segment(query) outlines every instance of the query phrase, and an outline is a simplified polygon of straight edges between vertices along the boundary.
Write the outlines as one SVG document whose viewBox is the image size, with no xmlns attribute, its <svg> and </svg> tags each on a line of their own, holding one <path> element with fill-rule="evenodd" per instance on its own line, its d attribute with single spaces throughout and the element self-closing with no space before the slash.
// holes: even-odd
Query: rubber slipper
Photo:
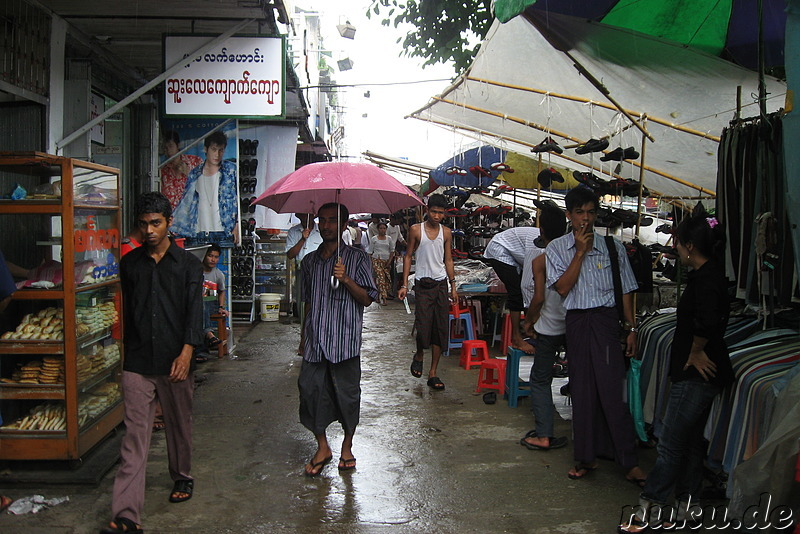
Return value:
<svg viewBox="0 0 800 534">
<path fill-rule="evenodd" d="M 446 389 L 444 384 L 439 377 L 430 377 L 427 382 L 427 385 L 431 388 L 435 390 L 442 390 Z"/>
<path fill-rule="evenodd" d="M 356 467 L 356 458 L 355 457 L 347 459 L 340 458 L 338 468 L 339 471 L 343 471 L 354 470 Z"/>
<path fill-rule="evenodd" d="M 210 359 L 207 357 L 202 355 L 198 355 L 196 356 L 195 357 L 195 361 L 198 363 L 204 363 L 208 361 Z"/>
<path fill-rule="evenodd" d="M 410 371 L 413 376 L 417 378 L 422 377 L 423 367 L 423 361 L 421 360 L 412 359 L 412 363 L 410 367 Z"/>
<path fill-rule="evenodd" d="M 213 348 L 218 346 L 221 342 L 221 341 L 218 337 L 214 336 L 210 337 L 206 337 L 206 343 L 209 348 Z"/>
<path fill-rule="evenodd" d="M 105 528 L 100 531 L 100 534 L 140 534 L 144 532 L 142 529 L 131 520 L 123 517 L 117 517 L 112 521 L 113 527 L 111 526 Z"/>
<path fill-rule="evenodd" d="M 528 431 L 525 435 L 523 439 L 526 438 L 533 437 L 537 437 L 537 433 L 535 429 Z"/>
<path fill-rule="evenodd" d="M 174 482 L 173 488 L 169 498 L 169 502 L 174 503 L 181 503 L 192 498 L 194 481 L 192 480 L 181 479 Z M 179 497 L 175 495 L 178 493 L 182 493 L 187 495 Z"/>
<path fill-rule="evenodd" d="M 529 442 L 524 438 L 520 439 L 520 444 L 524 446 L 530 450 L 536 450 L 547 451 L 553 449 L 557 449 L 565 447 L 567 444 L 567 437 L 551 437 L 549 441 L 550 445 L 547 447 L 536 445 Z"/>
<path fill-rule="evenodd" d="M 576 480 L 582 479 L 589 475 L 593 471 L 597 469 L 597 466 L 593 467 L 581 464 L 578 464 L 574 466 L 575 473 L 568 473 L 568 477 L 571 479 Z M 585 471 L 584 475 L 578 474 L 582 471 Z"/>
<path fill-rule="evenodd" d="M 495 404 L 497 400 L 497 396 L 496 392 L 492 391 L 488 392 L 483 395 L 483 402 L 488 405 L 490 405 Z"/>
<path fill-rule="evenodd" d="M 332 459 L 332 455 L 331 455 L 316 463 L 313 462 L 313 456 L 309 461 L 307 465 L 311 465 L 312 471 L 305 471 L 306 476 L 313 477 L 319 475 L 323 467 L 329 463 L 330 463 Z"/>
</svg>

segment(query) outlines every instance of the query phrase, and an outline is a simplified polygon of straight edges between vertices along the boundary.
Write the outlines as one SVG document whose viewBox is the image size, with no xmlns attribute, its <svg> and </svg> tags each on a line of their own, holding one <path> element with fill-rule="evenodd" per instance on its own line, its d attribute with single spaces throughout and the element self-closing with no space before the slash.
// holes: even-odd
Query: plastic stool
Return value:
<svg viewBox="0 0 800 534">
<path fill-rule="evenodd" d="M 469 370 L 473 366 L 479 366 L 482 361 L 489 359 L 488 346 L 485 341 L 476 339 L 474 340 L 465 340 L 462 342 L 461 349 L 460 365 Z M 473 357 L 473 351 L 475 352 Z"/>
<path fill-rule="evenodd" d="M 477 386 L 475 392 L 478 393 L 482 389 L 491 389 L 503 393 L 505 386 L 506 360 L 494 358 L 481 361 L 480 366 Z"/>
<path fill-rule="evenodd" d="M 448 340 L 447 349 L 444 351 L 447 356 L 451 348 L 460 348 L 463 341 L 476 339 L 472 317 L 470 313 L 464 308 L 460 309 L 456 306 L 451 306 L 451 313 L 449 314 L 448 331 Z M 463 337 L 457 337 L 453 336 L 455 328 L 459 327 L 463 321 L 464 327 L 464 332 Z"/>
<path fill-rule="evenodd" d="M 502 341 L 502 327 L 498 333 L 498 323 L 506 312 L 503 310 L 495 312 L 494 313 L 492 332 L 492 347 L 494 347 L 496 341 Z"/>
<path fill-rule="evenodd" d="M 530 396 L 531 392 L 530 387 L 530 381 L 521 380 L 519 376 L 520 359 L 527 354 L 520 350 L 509 346 L 507 348 L 507 358 L 505 378 L 506 393 L 505 395 L 508 400 L 508 407 L 517 407 L 519 398 L 523 397 Z"/>
<path fill-rule="evenodd" d="M 510 313 L 506 312 L 504 316 L 503 323 L 503 327 L 501 337 L 501 347 L 503 347 L 503 355 L 507 355 L 507 352 L 512 342 L 512 328 L 518 328 L 520 325 L 512 325 L 511 320 Z M 520 315 L 520 320 L 524 320 L 525 317 L 522 311 Z"/>
</svg>

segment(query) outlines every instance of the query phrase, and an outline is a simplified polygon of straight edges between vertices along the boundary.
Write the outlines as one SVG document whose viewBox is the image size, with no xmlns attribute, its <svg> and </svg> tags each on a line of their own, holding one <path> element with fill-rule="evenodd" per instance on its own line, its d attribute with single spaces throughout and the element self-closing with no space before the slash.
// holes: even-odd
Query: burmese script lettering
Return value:
<svg viewBox="0 0 800 534">
<path fill-rule="evenodd" d="M 243 63 L 247 62 L 252 63 L 257 63 L 264 62 L 264 55 L 260 53 L 260 49 L 256 47 L 252 53 L 228 54 L 226 46 L 225 48 L 224 46 L 218 54 L 208 53 L 202 56 L 197 56 L 193 62 L 226 63 L 224 62 L 236 63 Z M 183 59 L 189 58 L 189 54 L 184 54 Z M 190 68 L 191 63 L 185 67 Z"/>
<path fill-rule="evenodd" d="M 181 95 L 196 94 L 222 95 L 225 103 L 231 104 L 231 95 L 266 95 L 269 104 L 274 104 L 275 97 L 280 92 L 280 80 L 262 80 L 250 79 L 250 71 L 243 71 L 241 79 L 167 79 L 168 94 L 172 94 L 175 103 L 182 103 Z"/>
</svg>

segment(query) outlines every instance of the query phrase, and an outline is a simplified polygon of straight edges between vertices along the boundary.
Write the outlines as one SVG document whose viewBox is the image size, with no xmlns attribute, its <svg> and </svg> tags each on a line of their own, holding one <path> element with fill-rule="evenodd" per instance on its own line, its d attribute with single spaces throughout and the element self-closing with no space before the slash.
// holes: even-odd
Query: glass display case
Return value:
<svg viewBox="0 0 800 534">
<path fill-rule="evenodd" d="M 121 218 L 118 170 L 78 160 L 39 153 L 0 153 L 0 191 L 6 194 L 0 201 L 0 247 L 19 287 L 0 320 L 0 459 L 78 459 L 123 421 L 120 382 L 123 354 L 119 272 Z"/>
<path fill-rule="evenodd" d="M 270 235 L 262 239 L 257 245 L 256 268 L 255 274 L 256 286 L 256 294 L 271 293 L 283 295 L 282 301 L 288 307 L 291 300 L 292 274 L 294 270 L 294 260 L 288 259 L 286 252 L 286 233 Z"/>
</svg>

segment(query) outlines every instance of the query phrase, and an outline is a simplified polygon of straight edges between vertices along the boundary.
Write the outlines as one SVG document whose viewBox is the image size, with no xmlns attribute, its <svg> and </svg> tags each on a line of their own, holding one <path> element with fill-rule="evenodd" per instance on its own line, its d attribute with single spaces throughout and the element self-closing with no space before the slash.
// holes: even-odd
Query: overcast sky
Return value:
<svg viewBox="0 0 800 534">
<path fill-rule="evenodd" d="M 441 93 L 449 84 L 454 74 L 452 67 L 439 64 L 422 69 L 420 58 L 399 57 L 401 48 L 396 39 L 405 35 L 408 31 L 380 25 L 380 17 L 366 18 L 365 13 L 370 4 L 370 0 L 297 0 L 297 5 L 323 13 L 325 47 L 334 52 L 334 61 L 348 57 L 354 62 L 353 70 L 334 73 L 338 84 L 359 84 L 358 87 L 343 89 L 340 98 L 345 108 L 345 122 L 349 156 L 357 156 L 365 150 L 433 166 L 439 165 L 472 141 L 436 126 L 416 119 L 404 119 L 405 116 L 425 105 L 431 96 Z M 340 38 L 335 26 L 347 21 L 356 27 L 355 40 Z M 401 82 L 438 80 L 423 83 L 401 84 Z M 363 97 L 366 91 L 370 92 L 370 98 Z"/>
</svg>

